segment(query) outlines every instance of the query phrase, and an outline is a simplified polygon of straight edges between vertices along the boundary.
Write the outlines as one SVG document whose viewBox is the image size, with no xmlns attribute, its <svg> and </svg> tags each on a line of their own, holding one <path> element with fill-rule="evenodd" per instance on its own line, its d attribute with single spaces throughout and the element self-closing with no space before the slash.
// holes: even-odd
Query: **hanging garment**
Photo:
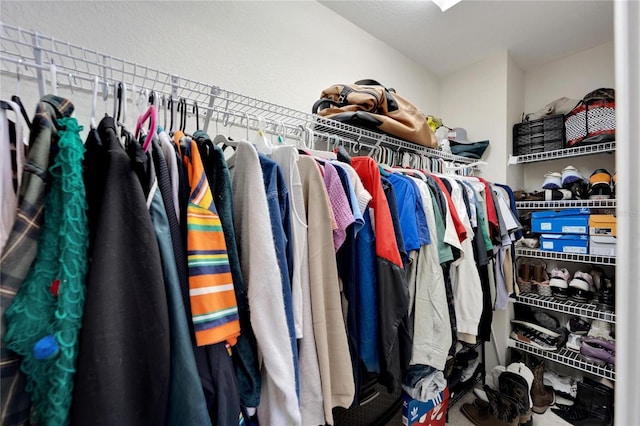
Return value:
<svg viewBox="0 0 640 426">
<path fill-rule="evenodd" d="M 471 228 L 463 193 L 457 182 L 451 178 L 443 177 L 451 186 L 451 198 L 459 218 L 465 230 L 466 238 L 461 241 L 462 249 L 462 257 L 454 262 L 451 274 L 455 298 L 456 321 L 458 332 L 458 339 L 475 345 L 479 322 L 482 314 L 482 305 L 476 302 L 482 299 L 482 287 L 474 256 L 472 241 L 474 234 Z"/>
<path fill-rule="evenodd" d="M 352 211 L 349 205 L 349 201 L 343 187 L 338 173 L 330 162 L 325 162 L 322 167 L 324 168 L 324 174 L 323 176 L 333 214 L 336 221 L 337 227 L 333 232 L 334 250 L 337 252 L 344 242 L 347 235 L 347 228 L 354 223 L 355 219 Z"/>
<path fill-rule="evenodd" d="M 234 201 L 234 214 L 242 273 L 247 287 L 251 321 L 263 363 L 261 373 L 262 380 L 261 401 L 258 410 L 260 422 L 266 424 L 278 424 L 297 425 L 301 423 L 299 404 L 295 389 L 295 375 L 291 345 L 273 344 L 289 334 L 283 300 L 280 270 L 277 262 L 263 179 L 258 154 L 253 146 L 248 142 L 238 141 L 235 154 L 227 161 L 231 177 Z"/>
<path fill-rule="evenodd" d="M 359 209 L 362 213 L 363 224 L 358 233 L 354 235 L 355 241 L 354 252 L 351 259 L 344 259 L 343 262 L 355 268 L 353 272 L 355 289 L 355 301 L 349 301 L 349 306 L 354 308 L 356 331 L 353 335 L 356 339 L 358 352 L 367 372 L 380 373 L 378 292 L 377 287 L 376 256 L 376 239 L 369 207 L 372 197 L 370 193 L 366 190 L 354 168 L 346 163 L 341 163 L 338 165 L 346 170 L 356 196 Z"/>
<path fill-rule="evenodd" d="M 404 238 L 400 224 L 398 209 L 397 198 L 395 194 L 395 191 L 390 181 L 385 176 L 381 176 L 380 179 L 383 190 L 386 198 L 390 213 L 395 236 L 398 250 L 403 261 L 403 265 L 407 264 L 408 254 L 405 247 Z"/>
<path fill-rule="evenodd" d="M 260 391 L 261 383 L 257 355 L 257 346 L 254 333 L 250 322 L 249 309 L 247 298 L 247 292 L 240 266 L 234 223 L 234 208 L 230 174 L 222 150 L 212 142 L 207 134 L 201 131 L 196 131 L 194 135 L 203 163 L 204 169 L 208 180 L 223 229 L 238 308 L 241 333 L 233 350 L 233 354 L 235 369 L 242 405 L 246 407 L 257 407 L 260 402 Z M 207 367 L 202 373 L 210 371 L 213 367 Z M 202 379 L 211 383 L 212 378 Z"/>
<path fill-rule="evenodd" d="M 168 413 L 167 414 L 167 425 L 211 425 L 204 394 L 200 386 L 194 386 L 199 380 L 195 357 L 191 345 L 191 339 L 174 256 L 169 225 L 168 214 L 174 214 L 175 210 L 167 211 L 159 189 L 156 184 L 150 193 L 151 203 L 149 210 L 160 252 L 168 307 L 171 345 L 170 350 L 171 370 Z M 154 139 L 152 147 L 155 166 L 161 163 L 166 167 L 166 163 L 158 144 Z M 153 179 L 155 179 L 155 167 L 150 167 Z M 239 405 L 238 405 L 234 420 L 238 419 Z"/>
<path fill-rule="evenodd" d="M 353 402 L 355 390 L 344 320 L 342 315 L 341 300 L 333 241 L 333 233 L 329 226 L 331 210 L 327 192 L 318 166 L 314 159 L 302 155 L 297 161 L 304 192 L 308 229 L 310 285 L 312 312 L 322 387 L 326 423 L 333 424 L 332 409 L 337 406 L 348 408 Z"/>
<path fill-rule="evenodd" d="M 320 425 L 325 423 L 322 389 L 311 307 L 311 296 L 309 270 L 309 254 L 307 224 L 307 216 L 303 188 L 297 162 L 300 156 L 295 147 L 291 146 L 274 147 L 270 157 L 279 164 L 285 177 L 290 196 L 291 214 L 291 226 L 293 255 L 292 300 L 299 351 L 300 403 L 302 425 Z"/>
<path fill-rule="evenodd" d="M 171 192 L 175 214 L 178 221 L 180 220 L 179 199 L 178 201 L 179 187 L 179 182 L 178 163 L 180 160 L 174 144 L 171 141 L 170 137 L 165 131 L 161 131 L 158 135 L 159 143 L 163 152 L 163 156 L 166 162 L 169 174 Z"/>
<path fill-rule="evenodd" d="M 388 178 L 394 188 L 396 197 L 401 228 L 406 251 L 419 250 L 422 245 L 426 245 L 431 243 L 428 226 L 423 206 L 423 202 L 416 185 L 412 180 L 412 178 L 392 173 Z"/>
<path fill-rule="evenodd" d="M 87 279 L 87 292 L 71 414 L 71 425 L 117 425 L 166 424 L 169 401 L 170 365 L 170 342 L 168 309 L 158 245 L 140 182 L 131 168 L 131 162 L 118 140 L 115 121 L 110 117 L 105 117 L 100 123 L 97 130 L 92 129 L 86 142 L 85 181 L 87 193 L 101 194 L 89 199 L 89 227 L 95 231 L 95 240 L 91 242 L 90 263 Z"/>
<path fill-rule="evenodd" d="M 412 365 L 420 364 L 429 365 L 439 370 L 444 370 L 449 350 L 452 344 L 452 337 L 450 316 L 443 272 L 439 258 L 439 251 L 436 244 L 421 245 L 417 261 L 416 284 L 414 307 L 414 322 L 413 343 L 411 361 Z M 436 214 L 429 189 L 426 183 L 416 179 L 414 181 L 421 197 L 424 214 L 426 218 L 431 241 L 436 242 L 438 237 L 437 233 Z"/>
<path fill-rule="evenodd" d="M 222 226 L 217 212 L 196 144 L 191 140 L 180 141 L 185 134 L 177 131 L 174 135 L 174 142 L 179 148 L 186 168 L 191 190 L 187 212 L 187 241 L 191 306 L 191 311 L 198 347 L 225 341 L 231 346 L 235 345 L 240 329 L 237 305 Z"/>
<path fill-rule="evenodd" d="M 374 216 L 376 244 L 376 264 L 377 278 L 379 323 L 381 353 L 381 383 L 391 390 L 399 388 L 401 376 L 398 335 L 398 330 L 408 311 L 409 296 L 401 257 L 399 252 L 392 218 L 386 196 L 382 187 L 380 173 L 374 161 L 368 157 L 353 157 L 352 165 L 360 177 L 364 186 L 373 198 L 371 204 Z"/>
<path fill-rule="evenodd" d="M 348 199 L 349 206 L 353 217 L 354 236 L 357 236 L 357 234 L 364 224 L 362 213 L 359 203 L 355 188 L 353 186 L 354 184 L 345 166 L 351 167 L 335 160 L 334 159 L 331 163 L 336 169 L 340 178 L 343 188 Z M 358 180 L 361 188 L 364 189 L 358 177 Z M 355 170 L 353 172 L 355 175 Z"/>
<path fill-rule="evenodd" d="M 291 292 L 291 283 L 292 257 L 290 240 L 291 236 L 289 197 L 288 190 L 281 171 L 277 163 L 263 154 L 259 154 L 259 157 L 267 200 L 268 207 L 277 259 L 280 272 L 282 290 L 289 337 L 292 350 L 297 395 L 299 396 L 298 350 L 295 332 Z"/>
<path fill-rule="evenodd" d="M 0 340 L 4 341 L 5 328 L 4 319 L 5 313 L 20 287 L 36 255 L 41 223 L 42 224 L 44 199 L 49 165 L 51 143 L 55 144 L 59 138 L 58 133 L 57 119 L 71 116 L 75 107 L 71 102 L 63 98 L 47 95 L 37 105 L 29 137 L 29 149 L 22 178 L 16 220 L 3 250 L 0 262 Z M 26 422 L 29 416 L 30 405 L 29 398 L 24 389 L 25 383 L 24 375 L 19 371 L 19 358 L 2 344 L 1 352 L 1 407 L 0 424 L 20 424 Z"/>
<path fill-rule="evenodd" d="M 66 425 L 69 420 L 76 357 L 78 353 L 78 336 L 81 325 L 84 308 L 88 237 L 85 190 L 82 178 L 82 159 L 84 148 L 78 133 L 82 130 L 74 118 L 63 117 L 57 121 L 59 139 L 55 145 L 56 155 L 48 172 L 51 176 L 50 189 L 45 198 L 43 226 L 38 241 L 38 252 L 26 278 L 11 305 L 6 312 L 6 347 L 22 357 L 21 369 L 27 376 L 27 386 L 33 406 L 32 422 L 50 425 Z"/>
</svg>

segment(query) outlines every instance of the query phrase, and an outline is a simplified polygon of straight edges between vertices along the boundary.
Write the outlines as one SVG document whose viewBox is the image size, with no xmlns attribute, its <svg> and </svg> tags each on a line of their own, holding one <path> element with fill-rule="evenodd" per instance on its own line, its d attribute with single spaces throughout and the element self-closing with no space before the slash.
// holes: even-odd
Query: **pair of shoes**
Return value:
<svg viewBox="0 0 640 426">
<path fill-rule="evenodd" d="M 580 354 L 582 358 L 590 362 L 592 362 L 598 365 L 603 365 L 608 364 L 615 365 L 615 343 L 611 341 L 599 338 L 587 337 L 583 339 L 580 349 Z"/>
<path fill-rule="evenodd" d="M 614 182 L 610 173 L 605 169 L 596 169 L 591 175 L 589 179 L 589 199 L 609 199 L 612 197 L 613 191 L 612 187 Z"/>
<path fill-rule="evenodd" d="M 590 328 L 587 334 L 588 337 L 602 338 L 608 340 L 613 340 L 612 333 L 613 331 L 611 323 L 601 320 L 593 320 Z"/>
<path fill-rule="evenodd" d="M 609 311 L 613 311 L 615 307 L 615 291 L 614 280 L 605 273 L 602 268 L 593 265 L 590 273 L 593 279 L 595 287 L 599 292 L 598 299 L 598 304 L 600 309 Z"/>
<path fill-rule="evenodd" d="M 562 173 L 554 172 L 549 172 L 544 175 L 545 179 L 542 188 L 546 190 L 554 190 L 567 189 L 571 188 L 573 184 L 584 182 L 585 180 L 575 167 L 571 166 L 567 166 L 562 171 Z"/>
<path fill-rule="evenodd" d="M 552 408 L 552 412 L 573 425 L 590 424 L 588 425 L 600 426 L 611 425 L 613 418 L 613 389 L 601 383 L 585 378 L 582 382 L 578 382 L 576 399 L 574 404 L 570 406 L 560 404 L 556 404 L 557 408 Z"/>
<path fill-rule="evenodd" d="M 540 325 L 518 320 L 512 320 L 511 323 L 515 326 L 510 335 L 513 339 L 530 345 L 542 350 L 555 351 L 558 347 L 558 341 L 561 336 L 561 334 L 546 328 Z"/>
</svg>

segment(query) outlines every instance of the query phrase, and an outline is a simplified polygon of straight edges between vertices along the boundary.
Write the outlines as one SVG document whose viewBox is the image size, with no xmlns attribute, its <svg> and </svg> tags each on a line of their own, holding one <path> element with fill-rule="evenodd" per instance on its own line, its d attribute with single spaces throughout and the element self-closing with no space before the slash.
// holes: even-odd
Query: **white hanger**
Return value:
<svg viewBox="0 0 640 426">
<path fill-rule="evenodd" d="M 271 154 L 273 150 L 273 146 L 271 142 L 267 136 L 265 132 L 266 124 L 266 120 L 262 117 L 258 115 L 258 131 L 254 140 L 254 144 L 259 152 L 266 154 Z"/>
<path fill-rule="evenodd" d="M 97 127 L 95 118 L 96 114 L 96 108 L 98 93 L 98 88 L 99 80 L 98 76 L 95 76 L 94 79 L 93 91 L 92 102 L 91 112 L 90 125 L 91 129 L 96 129 Z"/>
<path fill-rule="evenodd" d="M 51 82 L 52 92 L 56 97 L 57 95 L 57 70 L 54 62 L 52 58 L 51 60 L 50 65 L 50 76 Z"/>
</svg>

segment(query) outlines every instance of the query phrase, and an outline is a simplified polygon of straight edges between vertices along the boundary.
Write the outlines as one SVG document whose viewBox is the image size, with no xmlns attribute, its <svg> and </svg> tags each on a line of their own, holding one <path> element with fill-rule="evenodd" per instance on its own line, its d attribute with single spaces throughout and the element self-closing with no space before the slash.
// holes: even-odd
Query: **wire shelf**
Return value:
<svg viewBox="0 0 640 426">
<path fill-rule="evenodd" d="M 615 324 L 616 317 L 614 312 L 598 309 L 597 305 L 590 303 L 581 303 L 570 300 L 564 301 L 559 301 L 551 297 L 546 297 L 531 293 L 522 293 L 514 299 L 510 299 L 514 302 L 557 312 L 569 314 L 597 320 L 601 320 Z"/>
<path fill-rule="evenodd" d="M 544 251 L 537 249 L 529 249 L 518 247 L 516 249 L 516 256 L 556 260 L 583 263 L 607 265 L 616 265 L 616 256 L 606 256 L 582 254 L 564 253 L 558 252 Z"/>
<path fill-rule="evenodd" d="M 532 154 L 528 154 L 519 156 L 510 156 L 508 163 L 509 165 L 528 163 L 567 158 L 573 157 L 590 155 L 611 152 L 615 151 L 616 142 L 616 141 L 590 145 L 585 145 L 572 148 L 568 148 Z"/>
<path fill-rule="evenodd" d="M 556 351 L 548 351 L 542 350 L 522 342 L 514 340 L 510 338 L 508 344 L 509 347 L 524 351 L 557 363 L 561 364 L 601 377 L 615 381 L 615 369 L 609 366 L 602 366 L 583 360 L 578 352 L 563 348 Z"/>
<path fill-rule="evenodd" d="M 545 201 L 516 201 L 516 208 L 520 210 L 556 209 L 579 208 L 616 208 L 616 199 L 609 199 L 605 200 L 567 200 Z"/>
<path fill-rule="evenodd" d="M 315 136 L 329 140 L 338 138 L 354 147 L 372 150 L 379 145 L 463 164 L 472 164 L 475 160 L 425 147 L 366 129 L 359 128 L 249 96 L 244 95 L 213 85 L 197 81 L 133 62 L 34 32 L 0 22 L 0 73 L 26 79 L 37 80 L 41 93 L 45 92 L 45 82 L 51 84 L 52 76 L 56 74 L 55 85 L 71 86 L 74 90 L 92 92 L 97 75 L 103 95 L 108 94 L 120 81 L 131 87 L 152 91 L 159 97 L 183 98 L 191 103 L 196 102 L 200 106 L 201 114 L 208 120 L 214 119 L 229 125 L 254 129 L 260 128 L 259 119 L 263 119 L 271 128 L 272 132 L 284 132 L 285 138 L 302 139 L 312 131 Z M 55 73 L 51 72 L 51 64 L 55 65 Z"/>
</svg>

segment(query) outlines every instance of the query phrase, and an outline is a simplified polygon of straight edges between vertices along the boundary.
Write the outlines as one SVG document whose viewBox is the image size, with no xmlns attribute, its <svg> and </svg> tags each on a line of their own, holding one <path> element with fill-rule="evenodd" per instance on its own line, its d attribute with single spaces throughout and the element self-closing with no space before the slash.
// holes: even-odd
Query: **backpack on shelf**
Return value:
<svg viewBox="0 0 640 426">
<path fill-rule="evenodd" d="M 383 86 L 375 80 L 361 80 L 353 84 L 341 84 L 333 85 L 323 90 L 319 100 L 315 102 L 311 111 L 321 117 L 334 120 L 357 127 L 364 128 L 385 134 L 431 148 L 438 148 L 438 143 L 434 133 L 428 125 L 427 119 L 415 105 L 394 91 Z"/>
<path fill-rule="evenodd" d="M 584 144 L 590 144 L 608 142 L 615 140 L 615 94 L 614 89 L 606 88 L 601 88 L 587 94 L 573 110 L 565 116 L 566 142 L 566 147 L 572 147 Z"/>
</svg>

